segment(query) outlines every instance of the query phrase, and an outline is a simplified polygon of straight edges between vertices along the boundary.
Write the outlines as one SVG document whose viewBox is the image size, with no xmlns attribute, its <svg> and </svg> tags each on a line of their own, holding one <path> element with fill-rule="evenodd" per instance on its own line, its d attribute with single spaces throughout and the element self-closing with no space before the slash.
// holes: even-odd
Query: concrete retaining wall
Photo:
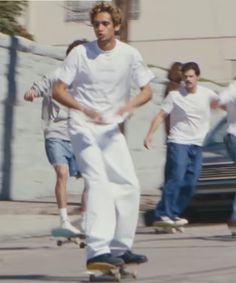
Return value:
<svg viewBox="0 0 236 283">
<path fill-rule="evenodd" d="M 54 183 L 55 179 L 54 172 L 48 162 L 45 155 L 40 116 L 41 112 L 41 100 L 39 99 L 31 103 L 23 101 L 23 96 L 25 92 L 35 80 L 39 79 L 42 75 L 52 71 L 60 64 L 64 57 L 65 49 L 47 46 L 43 46 L 19 37 L 10 37 L 0 33 L 0 60 L 1 64 L 0 73 L 0 113 L 1 117 L 0 130 L 0 160 L 1 164 L 0 177 L 1 182 L 0 193 L 0 199 L 11 199 L 13 200 L 41 198 L 54 195 Z M 157 145 L 155 145 L 153 151 L 146 151 L 143 146 L 143 139 L 150 121 L 157 109 L 158 98 L 155 102 L 151 102 L 142 108 L 138 109 L 134 116 L 127 125 L 127 138 L 141 184 L 143 190 L 149 190 L 158 187 L 162 180 L 162 169 L 164 161 L 163 157 L 165 148 L 163 143 L 162 130 L 157 135 Z M 77 193 L 81 191 L 83 187 L 83 181 L 71 179 L 69 185 L 69 193 Z M 156 96 L 162 95 L 162 85 L 155 84 L 156 92 L 160 93 Z M 165 72 L 160 71 L 161 77 L 165 78 Z"/>
<path fill-rule="evenodd" d="M 42 131 L 41 126 L 41 100 L 39 99 L 32 103 L 26 102 L 22 99 L 26 90 L 31 86 L 34 81 L 39 79 L 42 75 L 52 71 L 60 64 L 64 57 L 65 52 L 65 48 L 40 45 L 28 40 L 18 37 L 9 37 L 0 33 L 0 60 L 1 64 L 0 73 L 0 162 L 0 199 L 23 200 L 41 198 L 54 195 L 54 185 L 55 179 L 54 172 L 47 160 L 45 155 Z M 156 68 L 152 70 L 156 74 L 157 78 L 153 84 L 154 92 L 154 96 L 153 100 L 144 106 L 136 110 L 133 116 L 127 124 L 126 135 L 129 147 L 132 155 L 139 180 L 141 184 L 142 192 L 157 191 L 163 180 L 163 167 L 165 160 L 165 137 L 163 127 L 156 133 L 153 148 L 150 152 L 143 148 L 143 140 L 152 119 L 159 109 L 159 105 L 162 100 L 164 83 L 166 75 L 165 71 Z M 68 192 L 74 194 L 82 191 L 83 187 L 83 181 L 70 178 Z M 209 86 L 215 89 L 219 88 L 214 84 Z M 134 94 L 136 90 L 132 90 Z"/>
</svg>

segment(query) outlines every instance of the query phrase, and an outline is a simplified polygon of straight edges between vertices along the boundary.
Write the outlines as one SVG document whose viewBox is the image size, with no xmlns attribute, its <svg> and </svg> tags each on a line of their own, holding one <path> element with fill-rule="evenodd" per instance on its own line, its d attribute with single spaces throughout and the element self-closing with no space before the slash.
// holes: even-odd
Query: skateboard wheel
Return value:
<svg viewBox="0 0 236 283">
<path fill-rule="evenodd" d="M 138 271 L 136 269 L 132 274 L 133 279 L 137 279 L 138 275 Z"/>
<path fill-rule="evenodd" d="M 115 278 L 116 282 L 120 282 L 121 280 L 121 274 L 119 273 L 118 272 L 115 276 Z"/>
<path fill-rule="evenodd" d="M 75 244 L 80 245 L 80 239 L 79 238 L 75 238 L 74 241 Z M 71 240 L 70 239 L 70 241 L 71 241 Z"/>
<path fill-rule="evenodd" d="M 95 282 L 96 280 L 96 278 L 94 274 L 90 274 L 89 278 L 90 282 Z"/>
<path fill-rule="evenodd" d="M 57 246 L 62 246 L 62 241 L 60 240 L 57 241 Z"/>
<path fill-rule="evenodd" d="M 83 242 L 82 241 L 79 245 L 81 249 L 85 248 L 86 246 L 87 245 Z"/>
<path fill-rule="evenodd" d="M 169 233 L 174 234 L 176 233 L 176 229 L 174 228 L 170 228 Z"/>
<path fill-rule="evenodd" d="M 178 226 L 177 231 L 183 233 L 185 229 L 183 228 L 185 227 L 179 227 Z"/>
</svg>

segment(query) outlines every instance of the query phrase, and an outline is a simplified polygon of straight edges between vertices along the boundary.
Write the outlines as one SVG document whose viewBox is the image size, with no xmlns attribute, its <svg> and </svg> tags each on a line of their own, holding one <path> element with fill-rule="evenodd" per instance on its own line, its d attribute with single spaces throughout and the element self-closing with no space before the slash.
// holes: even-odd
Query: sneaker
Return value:
<svg viewBox="0 0 236 283">
<path fill-rule="evenodd" d="M 170 226 L 174 226 L 175 224 L 175 222 L 173 220 L 166 216 L 162 216 L 159 220 L 154 221 L 154 226 L 164 226 L 162 227 Z"/>
<path fill-rule="evenodd" d="M 144 263 L 148 261 L 147 257 L 145 255 L 135 254 L 134 253 L 130 251 L 127 251 L 121 256 L 118 257 L 121 258 L 125 263 L 126 264 L 135 263 L 139 264 Z"/>
<path fill-rule="evenodd" d="M 188 224 L 188 220 L 184 218 L 176 217 L 175 216 L 174 221 L 175 225 L 178 226 L 182 226 Z"/>
<path fill-rule="evenodd" d="M 64 220 L 61 224 L 61 228 L 64 229 L 65 229 L 73 233 L 74 234 L 82 234 L 80 230 L 75 227 L 67 220 L 65 222 Z"/>
<path fill-rule="evenodd" d="M 125 264 L 124 260 L 118 257 L 115 257 L 110 254 L 111 253 L 107 253 L 105 254 L 99 255 L 92 258 L 87 261 L 87 265 L 88 269 L 89 267 L 91 268 L 93 264 L 102 263 L 111 264 L 109 265 L 117 266 L 121 266 Z"/>
</svg>

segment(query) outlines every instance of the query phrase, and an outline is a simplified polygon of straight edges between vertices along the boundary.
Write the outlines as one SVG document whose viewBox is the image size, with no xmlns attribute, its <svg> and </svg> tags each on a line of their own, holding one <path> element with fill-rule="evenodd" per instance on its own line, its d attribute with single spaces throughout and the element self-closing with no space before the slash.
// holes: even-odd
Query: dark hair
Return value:
<svg viewBox="0 0 236 283">
<path fill-rule="evenodd" d="M 71 43 L 67 48 L 66 52 L 66 56 L 70 53 L 73 48 L 77 46 L 88 42 L 86 39 L 81 39 L 83 40 L 76 40 Z"/>
<path fill-rule="evenodd" d="M 182 79 L 182 68 L 183 64 L 179 62 L 174 62 L 170 67 L 169 71 L 168 69 L 168 74 L 167 76 L 169 80 L 177 83 L 180 83 Z"/>
<path fill-rule="evenodd" d="M 194 70 L 195 73 L 198 77 L 200 74 L 200 69 L 197 63 L 193 62 L 189 62 L 184 64 L 183 63 L 182 69 L 182 73 L 184 73 L 190 70 Z"/>
<path fill-rule="evenodd" d="M 110 14 L 113 22 L 114 26 L 117 26 L 121 24 L 122 18 L 122 13 L 120 9 L 110 3 L 101 1 L 103 2 L 96 3 L 95 6 L 91 9 L 90 14 L 90 21 L 92 25 L 93 23 L 94 17 L 99 13 L 106 12 Z"/>
</svg>

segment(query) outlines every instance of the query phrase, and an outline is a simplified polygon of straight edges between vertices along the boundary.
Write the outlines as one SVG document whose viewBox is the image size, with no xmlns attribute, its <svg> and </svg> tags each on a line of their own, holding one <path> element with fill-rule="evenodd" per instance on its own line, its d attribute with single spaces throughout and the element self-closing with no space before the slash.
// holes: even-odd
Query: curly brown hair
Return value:
<svg viewBox="0 0 236 283">
<path fill-rule="evenodd" d="M 111 3 L 102 1 L 94 5 L 90 12 L 90 21 L 92 25 L 93 23 L 94 17 L 99 13 L 106 12 L 110 14 L 113 22 L 114 26 L 117 26 L 121 24 L 122 20 L 122 14 L 121 10 L 112 4 Z"/>
</svg>

